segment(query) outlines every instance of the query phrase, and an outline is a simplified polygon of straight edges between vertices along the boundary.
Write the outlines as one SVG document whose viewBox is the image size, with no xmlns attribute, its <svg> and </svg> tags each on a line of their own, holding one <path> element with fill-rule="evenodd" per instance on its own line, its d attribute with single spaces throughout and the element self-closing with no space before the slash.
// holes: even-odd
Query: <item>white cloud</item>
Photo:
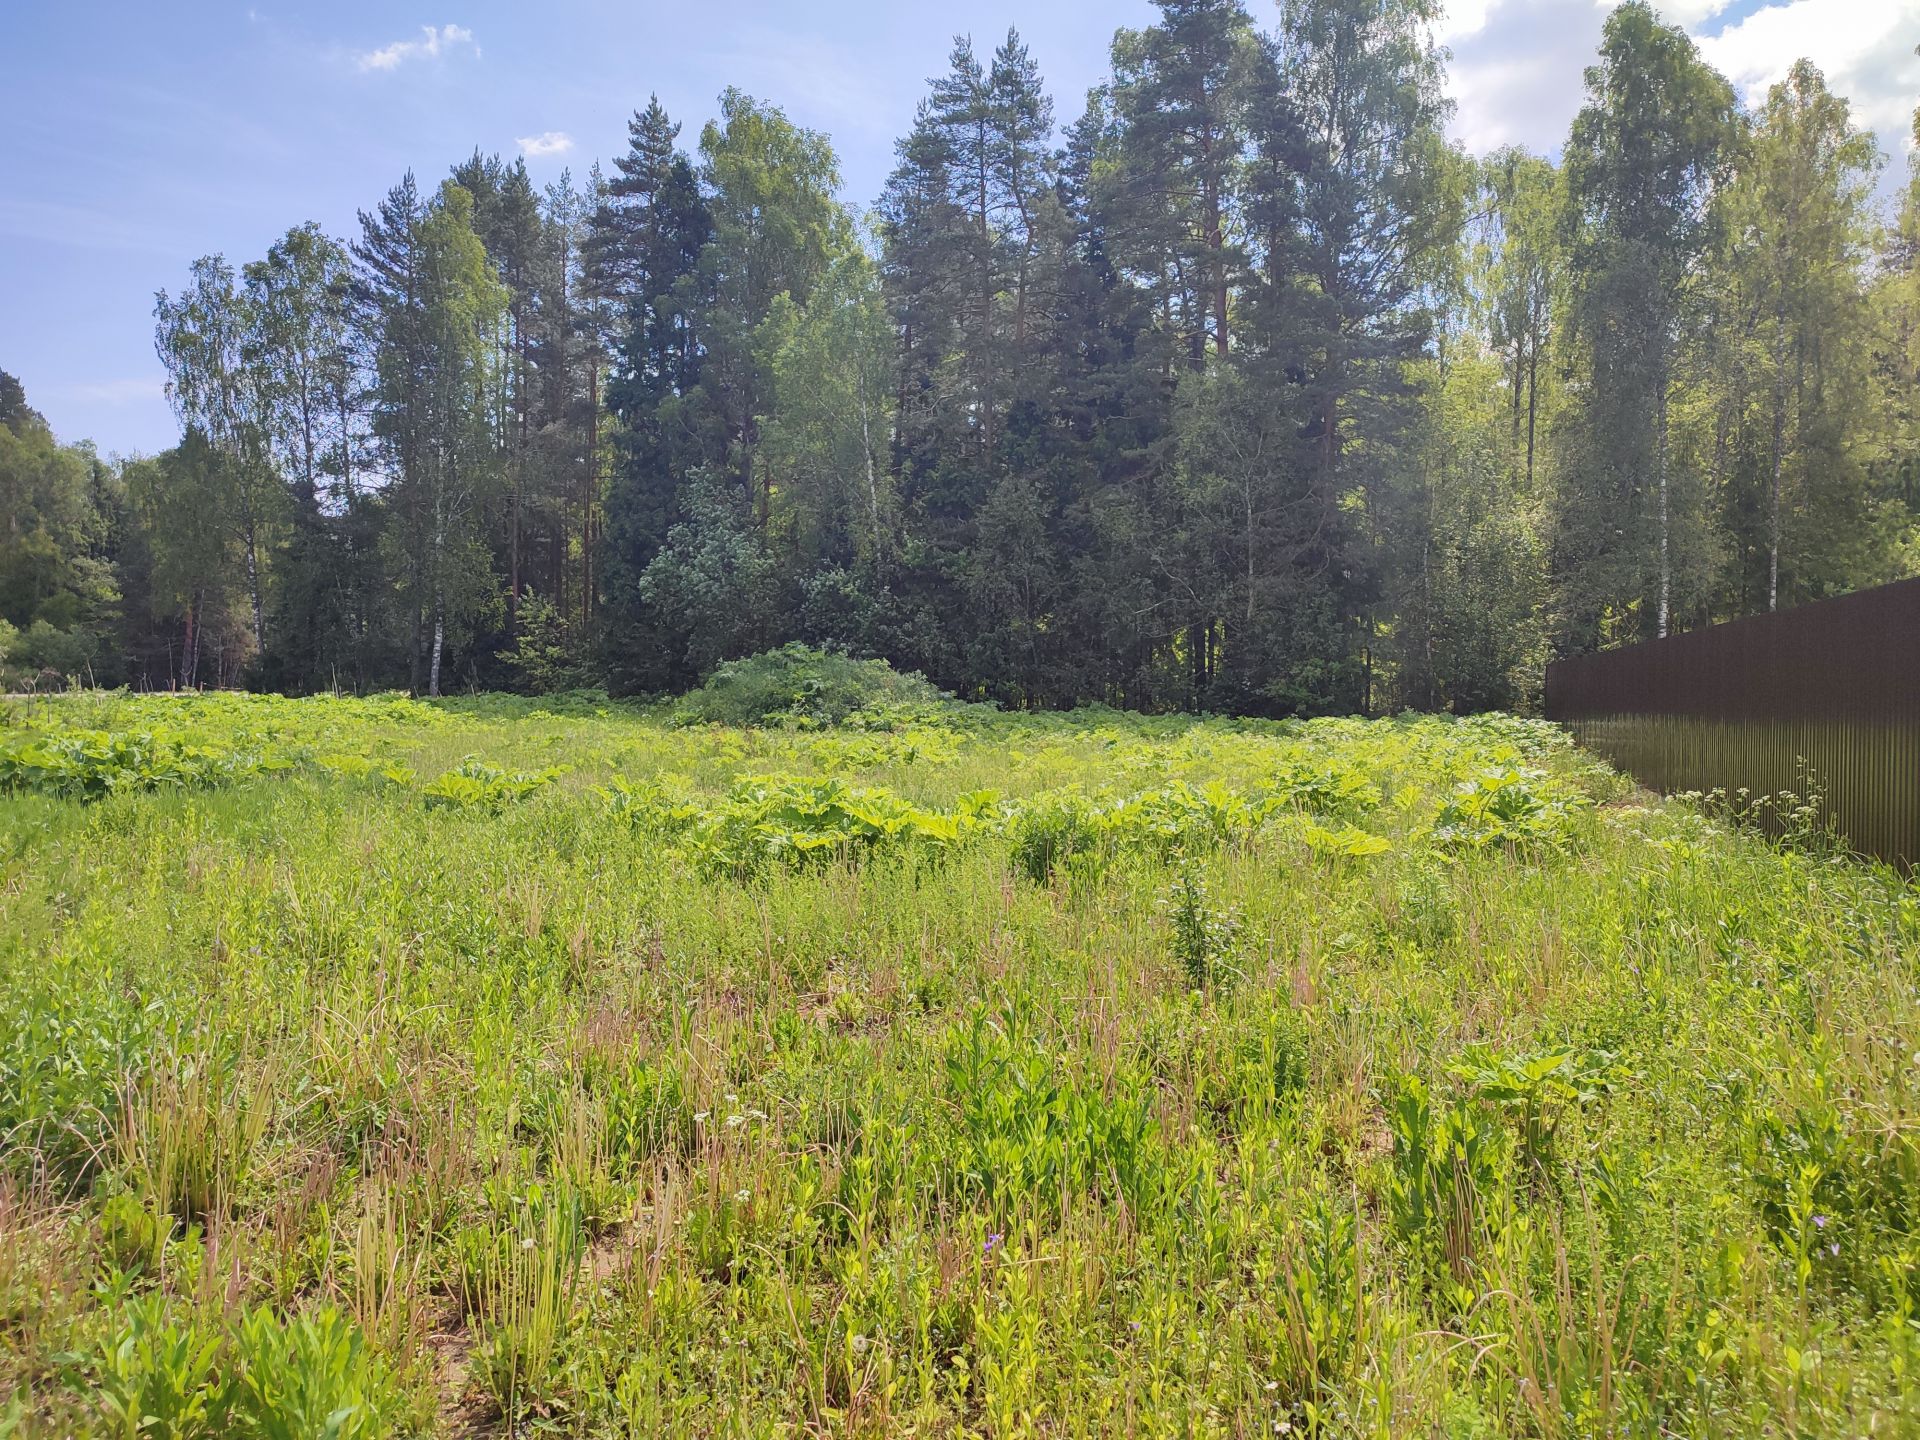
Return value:
<svg viewBox="0 0 1920 1440">
<path fill-rule="evenodd" d="M 1437 26 L 1437 37 L 1443 44 L 1476 34 L 1485 28 L 1489 15 L 1498 0 L 1448 0 Z"/>
<path fill-rule="evenodd" d="M 392 71 L 409 60 L 437 58 L 445 51 L 461 45 L 470 47 L 476 59 L 480 53 L 471 30 L 455 23 L 437 27 L 423 25 L 420 39 L 396 41 L 378 49 L 358 54 L 356 60 L 361 71 Z"/>
<path fill-rule="evenodd" d="M 1607 7 L 1592 0 L 1452 0 L 1439 33 L 1454 51 L 1447 75 L 1447 91 L 1456 104 L 1453 135 L 1477 155 L 1513 143 L 1537 152 L 1557 151 L 1583 98 L 1583 70 L 1594 60 Z"/>
<path fill-rule="evenodd" d="M 1655 0 L 1655 8 L 1665 20 L 1693 31 L 1707 21 L 1719 15 L 1730 7 L 1731 0 Z M 1616 0 L 1598 0 L 1604 10 L 1615 8 Z"/>
<path fill-rule="evenodd" d="M 1856 121 L 1886 135 L 1903 131 L 1920 96 L 1920 62 L 1913 50 L 1920 41 L 1920 0 L 1789 0 L 1765 6 L 1699 43 L 1703 56 L 1733 82 L 1752 106 L 1762 102 L 1769 87 L 1783 79 L 1796 60 L 1808 58 L 1824 72 L 1830 89 L 1850 99 Z"/>
<path fill-rule="evenodd" d="M 524 155 L 534 158 L 561 154 L 571 150 L 574 144 L 573 138 L 564 131 L 548 131 L 537 135 L 517 138 L 516 143 Z"/>
<path fill-rule="evenodd" d="M 1834 92 L 1850 99 L 1858 123 L 1876 130 L 1884 147 L 1897 148 L 1920 96 L 1920 61 L 1913 52 L 1920 41 L 1920 0 L 1765 0 L 1755 9 L 1726 0 L 1654 0 L 1663 16 L 1693 33 L 1705 59 L 1727 76 L 1750 106 L 1763 103 L 1767 89 L 1804 56 L 1821 68 Z M 1557 152 L 1583 99 L 1583 70 L 1594 61 L 1604 20 L 1620 0 L 1448 0 L 1435 34 L 1454 51 L 1447 87 L 1457 106 L 1452 132 L 1468 149 L 1481 154 L 1505 144 L 1520 144 L 1537 152 Z"/>
</svg>

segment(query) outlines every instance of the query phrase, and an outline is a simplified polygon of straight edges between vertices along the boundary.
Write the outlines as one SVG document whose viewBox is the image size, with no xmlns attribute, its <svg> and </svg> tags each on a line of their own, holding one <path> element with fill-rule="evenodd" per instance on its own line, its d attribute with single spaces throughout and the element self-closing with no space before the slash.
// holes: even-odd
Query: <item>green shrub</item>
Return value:
<svg viewBox="0 0 1920 1440">
<path fill-rule="evenodd" d="M 683 724 L 773 725 L 816 726 L 841 723 L 857 713 L 887 710 L 889 722 L 906 709 L 935 710 L 952 699 L 917 674 L 899 674 L 882 659 L 860 660 L 832 650 L 817 650 L 795 643 L 756 656 L 723 663 L 699 688 L 680 698 L 672 710 L 676 721 Z"/>
<path fill-rule="evenodd" d="M 1313 760 L 1291 760 L 1277 767 L 1261 791 L 1268 808 L 1284 806 L 1329 819 L 1358 822 L 1379 805 L 1381 798 L 1379 779 L 1359 766 L 1338 760 L 1317 758 Z"/>
<path fill-rule="evenodd" d="M 1017 809 L 1007 828 L 1011 841 L 1011 857 L 1015 867 L 1037 885 L 1048 884 L 1057 868 L 1072 862 L 1084 870 L 1098 867 L 1102 832 L 1097 811 L 1081 796 L 1071 793 L 1044 796 Z"/>
<path fill-rule="evenodd" d="M 673 801 L 655 784 L 633 785 L 620 776 L 598 790 L 612 814 L 638 830 L 673 841 L 688 860 L 709 873 L 743 873 L 771 862 L 793 866 L 919 843 L 937 849 L 955 845 L 987 823 L 996 801 L 988 791 L 960 797 L 950 812 L 921 808 L 883 787 L 856 787 L 837 777 L 802 777 L 778 775 L 743 777 L 725 799 L 711 806 Z"/>
</svg>

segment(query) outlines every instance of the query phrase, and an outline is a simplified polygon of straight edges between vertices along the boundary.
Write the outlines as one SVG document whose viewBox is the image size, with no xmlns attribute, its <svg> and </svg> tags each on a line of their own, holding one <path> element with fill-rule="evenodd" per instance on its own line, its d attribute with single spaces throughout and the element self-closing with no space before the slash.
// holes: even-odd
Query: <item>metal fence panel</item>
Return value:
<svg viewBox="0 0 1920 1440">
<path fill-rule="evenodd" d="M 1858 850 L 1910 867 L 1920 862 L 1920 580 L 1909 580 L 1799 607 L 1548 665 L 1545 710 L 1586 744 L 1652 788 L 1661 790 L 1804 791 L 1803 774 L 1824 790 L 1828 816 Z"/>
</svg>

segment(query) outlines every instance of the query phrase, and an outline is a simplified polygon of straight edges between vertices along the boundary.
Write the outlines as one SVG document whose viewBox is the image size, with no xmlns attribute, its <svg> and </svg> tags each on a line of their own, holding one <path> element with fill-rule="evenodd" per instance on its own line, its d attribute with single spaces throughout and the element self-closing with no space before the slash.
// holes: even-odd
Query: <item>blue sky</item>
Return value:
<svg viewBox="0 0 1920 1440">
<path fill-rule="evenodd" d="M 727 83 L 782 104 L 798 122 L 830 132 L 840 154 L 848 199 L 864 207 L 875 199 L 927 78 L 941 70 L 956 30 L 989 48 L 1016 22 L 1045 73 L 1064 124 L 1102 73 L 1113 28 L 1151 19 L 1150 0 L 961 0 L 949 5 L 869 0 L 799 6 L 752 0 L 710 5 L 484 0 L 324 4 L 122 3 L 4 0 L 0 49 L 10 57 L 0 116 L 7 158 L 0 205 L 0 367 L 17 374 L 63 440 L 93 439 L 106 453 L 153 452 L 176 436 L 150 339 L 153 292 L 178 287 L 193 257 L 219 251 L 237 264 L 259 256 L 288 226 L 312 218 L 341 237 L 408 167 L 431 179 L 474 148 L 524 154 L 539 183 L 617 152 L 627 115 L 656 90 L 691 141 Z M 1666 9 L 1745 92 L 1760 92 L 1801 54 L 1812 55 L 1902 166 L 1907 115 L 1920 96 L 1920 0 L 1669 0 Z M 1610 0 L 1449 0 L 1439 35 L 1454 51 L 1455 134 L 1475 151 L 1513 142 L 1551 152 L 1565 133 Z M 1269 19 L 1269 0 L 1249 0 L 1257 19 Z"/>
</svg>

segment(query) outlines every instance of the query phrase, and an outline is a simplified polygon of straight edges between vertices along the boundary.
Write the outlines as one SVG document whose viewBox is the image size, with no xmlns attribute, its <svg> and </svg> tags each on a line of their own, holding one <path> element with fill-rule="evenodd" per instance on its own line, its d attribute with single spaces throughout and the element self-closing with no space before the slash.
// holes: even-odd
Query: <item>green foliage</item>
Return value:
<svg viewBox="0 0 1920 1440">
<path fill-rule="evenodd" d="M 267 1440 L 367 1440 L 393 1432 L 401 1418 L 399 1396 L 387 1367 L 368 1351 L 363 1338 L 350 1321 L 332 1309 L 284 1319 L 262 1309 L 243 1313 L 225 1327 L 174 1312 L 159 1295 L 126 1302 L 86 1368 L 107 1432 L 128 1438 L 157 1436 L 172 1440 L 241 1435 Z"/>
<path fill-rule="evenodd" d="M 261 1310 L 246 1316 L 234 1330 L 230 1360 L 238 1389 L 232 1412 L 242 1431 L 269 1440 L 300 1440 L 321 1435 L 333 1440 L 367 1440 L 392 1432 L 400 1418 L 398 1397 L 386 1367 L 369 1350 L 359 1329 L 335 1310 L 323 1308 L 314 1313 L 283 1320 Z"/>
<path fill-rule="evenodd" d="M 1919 1360 L 1910 982 L 1920 914 L 1899 876 L 1754 836 L 1681 803 L 1589 806 L 1623 786 L 1549 726 L 1499 717 L 1291 722 L 947 711 L 888 728 L 688 725 L 596 695 L 447 701 L 77 693 L 7 702 L 9 740 L 166 733 L 186 748 L 293 760 L 277 780 L 0 794 L 0 1383 L 22 1430 L 207 1434 L 424 1432 L 451 1414 L 598 1433 L 698 1433 L 720 1408 L 867 1437 L 1075 1415 L 1176 1434 L 1206 1410 L 1228 1431 L 1417 1429 L 1450 1416 L 1469 1433 L 1628 1433 L 1643 1413 L 1673 1432 L 1741 1431 L 1757 1403 L 1810 1436 L 1898 1430 Z M 481 786 L 573 765 L 519 803 L 430 804 L 409 776 L 460 772 Z M 1565 844 L 1532 835 L 1562 805 Z"/>
<path fill-rule="evenodd" d="M 513 648 L 501 655 L 502 664 L 516 677 L 516 687 L 529 694 L 542 696 L 587 687 L 595 677 L 575 630 L 548 599 L 529 592 L 518 608 L 519 629 Z"/>
<path fill-rule="evenodd" d="M 620 776 L 600 791 L 611 813 L 637 829 L 678 843 L 684 854 L 698 866 L 720 873 L 744 873 L 768 863 L 796 865 L 894 849 L 918 843 L 935 850 L 954 846 L 982 827 L 994 806 L 991 795 L 964 796 L 950 813 L 915 806 L 886 788 L 850 786 L 844 779 L 772 775 L 744 778 L 714 807 L 672 802 L 656 787 L 635 787 Z"/>
<path fill-rule="evenodd" d="M 1358 823 L 1380 803 L 1379 780 L 1360 767 L 1331 758 L 1295 758 L 1278 768 L 1266 785 L 1269 801 L 1291 806 L 1309 815 Z"/>
<path fill-rule="evenodd" d="M 1021 807 L 1008 825 L 1013 863 L 1036 885 L 1047 885 L 1059 867 L 1073 864 L 1083 871 L 1098 869 L 1102 829 L 1094 809 L 1078 795 L 1061 793 Z"/>
<path fill-rule="evenodd" d="M 1385 854 L 1393 849 L 1392 842 L 1385 837 L 1350 825 L 1333 830 L 1309 824 L 1302 827 L 1301 834 L 1311 849 L 1322 855 L 1350 858 L 1363 858 Z"/>
<path fill-rule="evenodd" d="M 495 811 L 508 804 L 518 803 L 553 783 L 571 769 L 566 766 L 554 766 L 531 772 L 511 772 L 489 765 L 477 757 L 469 756 L 461 764 L 422 786 L 421 792 L 430 807 Z"/>
<path fill-rule="evenodd" d="M 1397 1226 L 1408 1239 L 1437 1244 L 1455 1281 L 1466 1281 L 1473 1274 L 1486 1233 L 1497 1218 L 1492 1212 L 1503 1204 L 1510 1143 L 1505 1130 L 1485 1106 L 1466 1099 L 1432 1097 L 1419 1077 L 1405 1077 L 1387 1113 L 1393 1144 L 1392 1212 Z"/>
<path fill-rule="evenodd" d="M 1542 851 L 1566 849 L 1574 835 L 1574 818 L 1587 804 L 1583 797 L 1545 784 L 1546 773 L 1533 769 L 1490 769 L 1461 783 L 1434 817 L 1434 836 L 1444 846 L 1452 848 L 1506 847 Z"/>
<path fill-rule="evenodd" d="M 1515 1056 L 1495 1054 L 1482 1047 L 1469 1047 L 1450 1066 L 1448 1072 L 1467 1086 L 1471 1094 L 1512 1115 L 1518 1123 L 1520 1156 L 1543 1173 L 1552 1162 L 1552 1144 L 1565 1106 L 1588 1104 L 1611 1090 L 1615 1078 L 1613 1057 L 1602 1052 L 1579 1052 L 1567 1045 L 1532 1054 Z"/>
<path fill-rule="evenodd" d="M 1183 865 L 1165 901 L 1173 952 L 1194 988 L 1207 989 L 1219 983 L 1229 971 L 1242 920 L 1238 910 L 1212 905 L 1206 883 L 1196 865 Z"/>
<path fill-rule="evenodd" d="M 946 1055 L 948 1091 L 959 1111 L 962 1181 L 978 1190 L 993 1217 L 1003 1225 L 1028 1205 L 1044 1210 L 1089 1193 L 1139 1209 L 1153 1200 L 1157 1170 L 1153 1154 L 1157 1130 L 1146 1093 L 1121 1076 L 1106 1090 L 1065 1074 L 1035 1031 L 1032 1013 L 1016 1003 L 993 1015 L 977 1009 Z"/>
<path fill-rule="evenodd" d="M 857 660 L 845 654 L 790 644 L 780 649 L 720 665 L 699 688 L 677 700 L 673 714 L 681 723 L 694 724 L 819 726 L 841 723 L 857 712 L 878 711 L 897 715 L 901 707 L 935 708 L 944 697 L 919 675 L 901 675 L 881 660 Z"/>
<path fill-rule="evenodd" d="M 28 732 L 0 738 L 0 791 L 17 791 L 95 800 L 122 793 L 213 785 L 289 769 L 294 761 L 273 751 L 240 751 L 191 743 L 177 733 L 146 731 L 118 732 L 76 731 L 58 734 Z"/>
</svg>

